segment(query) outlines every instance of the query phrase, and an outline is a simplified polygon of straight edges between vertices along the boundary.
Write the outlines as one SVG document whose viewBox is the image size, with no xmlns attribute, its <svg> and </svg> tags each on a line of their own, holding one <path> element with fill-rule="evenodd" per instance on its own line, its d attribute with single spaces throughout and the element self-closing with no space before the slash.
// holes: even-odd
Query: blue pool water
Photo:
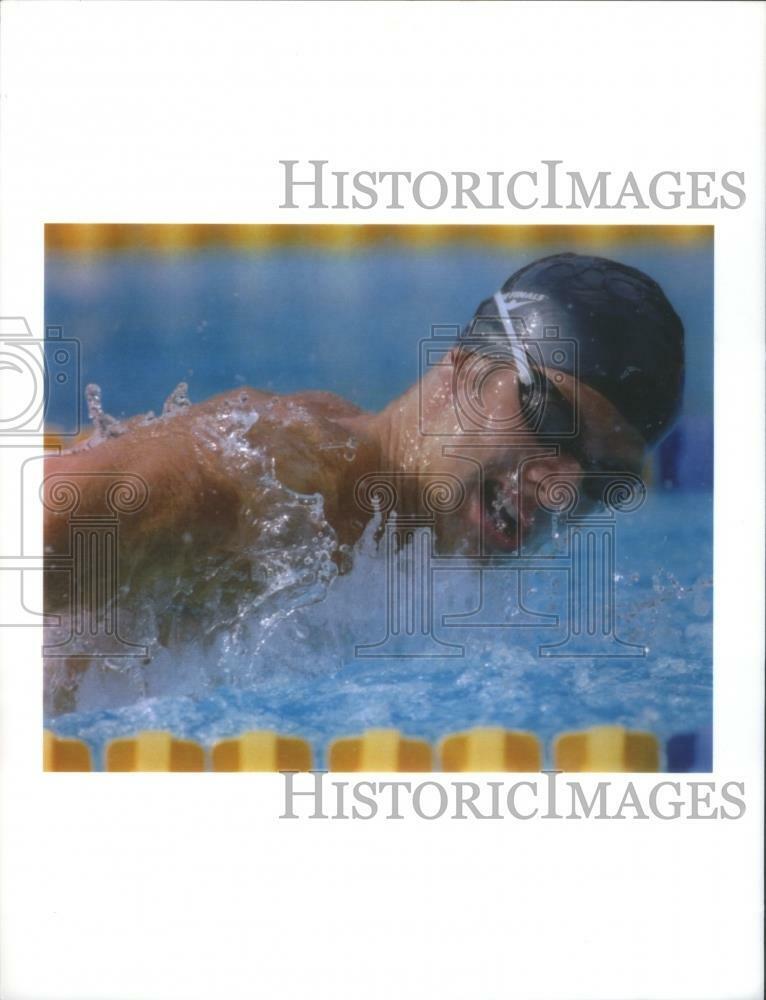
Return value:
<svg viewBox="0 0 766 1000">
<path fill-rule="evenodd" d="M 661 737 L 710 725 L 712 708 L 712 499 L 709 490 L 651 490 L 643 508 L 618 520 L 615 587 L 618 636 L 647 650 L 637 658 L 541 658 L 538 647 L 558 637 L 541 628 L 515 628 L 511 574 L 486 574 L 484 600 L 503 629 L 445 627 L 440 615 L 472 611 L 478 601 L 478 579 L 472 570 L 437 573 L 436 592 L 438 637 L 464 647 L 462 656 L 426 658 L 359 658 L 354 646 L 379 641 L 385 634 L 385 559 L 368 536 L 357 549 L 352 573 L 333 579 L 320 599 L 269 618 L 268 627 L 221 636 L 208 648 L 153 649 L 151 663 L 113 662 L 91 667 L 64 714 L 49 710 L 45 723 L 57 733 L 86 739 L 99 758 L 106 741 L 142 729 L 165 729 L 206 744 L 251 729 L 272 728 L 312 740 L 321 764 L 328 739 L 372 727 L 393 726 L 429 740 L 477 724 L 534 730 L 546 741 L 562 730 L 609 722 L 651 730 Z M 177 380 L 189 379 L 193 400 L 243 383 L 285 392 L 308 388 L 328 388 L 369 408 L 381 406 L 417 378 L 419 338 L 428 337 L 431 323 L 464 324 L 476 304 L 515 268 L 537 254 L 513 255 L 452 249 L 436 252 L 371 251 L 347 257 L 295 250 L 269 254 L 190 254 L 166 259 L 116 253 L 91 260 L 51 254 L 46 265 L 46 321 L 81 341 L 82 381 L 102 384 L 105 408 L 117 416 L 158 408 Z M 662 282 L 687 327 L 688 371 L 684 418 L 703 432 L 691 443 L 709 464 L 712 394 L 712 257 L 708 249 L 612 249 L 606 254 L 643 268 Z M 523 575 L 523 602 L 534 612 L 563 615 L 567 584 L 563 572 L 529 572 Z M 65 425 L 72 404 L 55 401 L 48 418 Z"/>
</svg>

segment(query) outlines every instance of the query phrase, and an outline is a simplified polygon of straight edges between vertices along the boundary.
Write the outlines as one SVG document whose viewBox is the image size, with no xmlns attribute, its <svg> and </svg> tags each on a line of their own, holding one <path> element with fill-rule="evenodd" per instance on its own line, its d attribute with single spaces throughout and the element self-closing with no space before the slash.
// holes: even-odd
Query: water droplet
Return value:
<svg viewBox="0 0 766 1000">
<path fill-rule="evenodd" d="M 125 432 L 125 427 L 115 418 L 104 412 L 102 402 L 102 392 L 99 385 L 92 383 L 86 386 L 85 393 L 88 415 L 94 427 L 94 440 L 120 435 Z"/>
<path fill-rule="evenodd" d="M 171 416 L 176 414 L 191 406 L 191 401 L 188 394 L 188 383 L 181 381 L 175 388 L 167 398 L 163 406 L 163 416 Z"/>
</svg>

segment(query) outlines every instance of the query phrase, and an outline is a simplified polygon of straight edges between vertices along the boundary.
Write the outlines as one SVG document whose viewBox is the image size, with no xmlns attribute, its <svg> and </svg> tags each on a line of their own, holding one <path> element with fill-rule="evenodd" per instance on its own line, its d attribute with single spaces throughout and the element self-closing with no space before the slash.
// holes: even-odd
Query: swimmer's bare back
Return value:
<svg viewBox="0 0 766 1000">
<path fill-rule="evenodd" d="M 124 422 L 119 434 L 45 460 L 45 554 L 67 556 L 71 511 L 57 513 L 51 491 L 70 480 L 80 494 L 76 517 L 108 515 L 106 487 L 128 472 L 146 485 L 147 501 L 138 511 L 119 515 L 120 578 L 130 579 L 132 588 L 177 569 L 179 552 L 186 561 L 235 555 L 244 530 L 243 519 L 258 520 L 260 495 L 253 487 L 255 466 L 266 466 L 281 485 L 298 494 L 322 494 L 325 518 L 336 533 L 339 544 L 354 542 L 365 526 L 353 504 L 353 484 L 364 471 L 375 466 L 375 445 L 365 437 L 365 415 L 355 406 L 327 392 L 308 392 L 282 397 L 252 389 L 236 389 L 166 417 L 150 420 L 140 416 Z M 46 606 L 53 607 L 63 598 L 61 573 L 46 574 Z M 239 428 L 248 448 L 232 454 L 226 436 Z"/>
</svg>

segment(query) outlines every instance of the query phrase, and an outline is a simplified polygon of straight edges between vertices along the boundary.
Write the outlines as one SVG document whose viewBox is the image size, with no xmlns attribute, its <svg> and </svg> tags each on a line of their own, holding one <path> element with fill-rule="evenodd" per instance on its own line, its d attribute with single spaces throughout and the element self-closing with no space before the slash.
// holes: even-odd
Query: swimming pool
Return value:
<svg viewBox="0 0 766 1000">
<path fill-rule="evenodd" d="M 559 731 L 612 723 L 652 731 L 663 740 L 676 732 L 709 726 L 712 704 L 712 589 L 710 544 L 699 545 L 697 521 L 711 516 L 711 496 L 703 494 L 685 498 L 685 517 L 678 519 L 674 497 L 656 493 L 625 525 L 620 538 L 616 595 L 620 638 L 650 645 L 646 657 L 631 659 L 544 659 L 535 654 L 544 637 L 538 629 L 522 629 L 476 637 L 476 630 L 453 630 L 448 639 L 465 643 L 465 656 L 440 659 L 355 659 L 354 646 L 361 635 L 374 641 L 386 633 L 383 611 L 370 615 L 369 589 L 360 592 L 352 574 L 334 580 L 325 602 L 297 611 L 257 654 L 240 653 L 226 665 L 225 651 L 206 655 L 189 649 L 120 674 L 106 668 L 91 669 L 80 688 L 77 711 L 47 720 L 55 733 L 83 738 L 99 757 L 107 740 L 141 730 L 161 728 L 205 744 L 253 729 L 274 729 L 310 740 L 322 759 L 329 739 L 375 727 L 396 727 L 408 734 L 435 741 L 448 732 L 489 724 L 533 731 L 547 742 Z M 472 603 L 476 598 L 476 579 L 451 580 L 444 609 Z M 383 557 L 369 554 L 355 571 L 368 573 L 368 588 L 384 573 Z M 543 595 L 537 606 L 529 595 L 529 606 L 561 611 L 563 587 Z M 502 606 L 508 582 L 496 581 L 498 604 Z M 541 573 L 526 588 L 542 587 Z"/>
<path fill-rule="evenodd" d="M 385 559 L 368 536 L 358 549 L 352 573 L 332 579 L 317 601 L 283 611 L 255 634 L 245 622 L 235 635 L 218 636 L 212 645 L 152 650 L 151 664 L 104 662 L 86 672 L 73 703 L 60 713 L 47 706 L 46 725 L 57 734 L 85 739 L 99 760 L 107 741 L 139 730 L 164 729 L 205 744 L 253 729 L 274 729 L 312 741 L 320 767 L 331 738 L 387 726 L 434 742 L 448 733 L 484 724 L 531 731 L 547 742 L 560 731 L 607 723 L 653 731 L 659 738 L 710 726 L 712 709 L 712 496 L 709 489 L 654 489 L 641 509 L 619 521 L 615 583 L 617 635 L 647 651 L 632 658 L 545 657 L 537 654 L 551 634 L 540 627 L 517 628 L 509 600 L 516 579 L 509 573 L 486 573 L 483 597 L 501 628 L 462 628 L 440 616 L 469 612 L 478 602 L 478 575 L 471 570 L 436 573 L 437 633 L 464 650 L 461 655 L 422 658 L 358 656 L 354 648 L 385 636 Z M 310 387 L 331 389 L 369 408 L 381 406 L 417 378 L 417 341 L 429 335 L 431 323 L 462 324 L 488 290 L 535 253 L 511 254 L 454 247 L 447 251 L 371 250 L 347 257 L 297 249 L 260 254 L 199 252 L 164 257 L 119 253 L 90 258 L 50 253 L 46 273 L 46 320 L 82 342 L 83 383 L 95 381 L 103 386 L 105 408 L 118 416 L 159 408 L 175 382 L 188 378 L 194 400 L 242 383 L 287 392 Z M 709 248 L 627 247 L 602 251 L 657 276 L 685 322 L 688 363 L 685 426 L 712 426 L 712 256 Z M 523 604 L 537 613 L 562 616 L 567 595 L 563 575 L 549 570 L 522 573 Z M 711 464 L 710 440 L 703 435 L 686 442 Z"/>
</svg>

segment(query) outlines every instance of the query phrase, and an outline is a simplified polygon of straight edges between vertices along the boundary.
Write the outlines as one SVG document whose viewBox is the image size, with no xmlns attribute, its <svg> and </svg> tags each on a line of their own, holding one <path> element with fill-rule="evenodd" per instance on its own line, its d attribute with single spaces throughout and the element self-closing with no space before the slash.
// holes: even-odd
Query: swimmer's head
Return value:
<svg viewBox="0 0 766 1000">
<path fill-rule="evenodd" d="M 637 270 L 603 258 L 563 253 L 534 262 L 513 275 L 496 295 L 483 302 L 455 346 L 425 370 L 419 384 L 389 405 L 380 417 L 387 464 L 404 469 L 411 478 L 440 476 L 459 483 L 466 499 L 459 510 L 436 520 L 439 546 L 475 551 L 478 531 L 490 548 L 518 550 L 548 531 L 552 498 L 545 493 L 561 481 L 571 485 L 584 510 L 592 503 L 599 503 L 613 485 L 641 475 L 647 449 L 668 430 L 678 410 L 683 386 L 683 325 L 657 283 Z"/>
<path fill-rule="evenodd" d="M 465 334 L 471 342 L 483 336 L 507 336 L 516 357 L 516 366 L 523 382 L 530 382 L 542 361 L 548 381 L 559 372 L 596 391 L 611 404 L 648 445 L 657 442 L 673 423 L 679 408 L 683 386 L 684 358 L 684 333 L 681 321 L 658 284 L 639 270 L 604 258 L 568 252 L 540 259 L 514 273 L 495 296 L 482 302 Z"/>
</svg>

